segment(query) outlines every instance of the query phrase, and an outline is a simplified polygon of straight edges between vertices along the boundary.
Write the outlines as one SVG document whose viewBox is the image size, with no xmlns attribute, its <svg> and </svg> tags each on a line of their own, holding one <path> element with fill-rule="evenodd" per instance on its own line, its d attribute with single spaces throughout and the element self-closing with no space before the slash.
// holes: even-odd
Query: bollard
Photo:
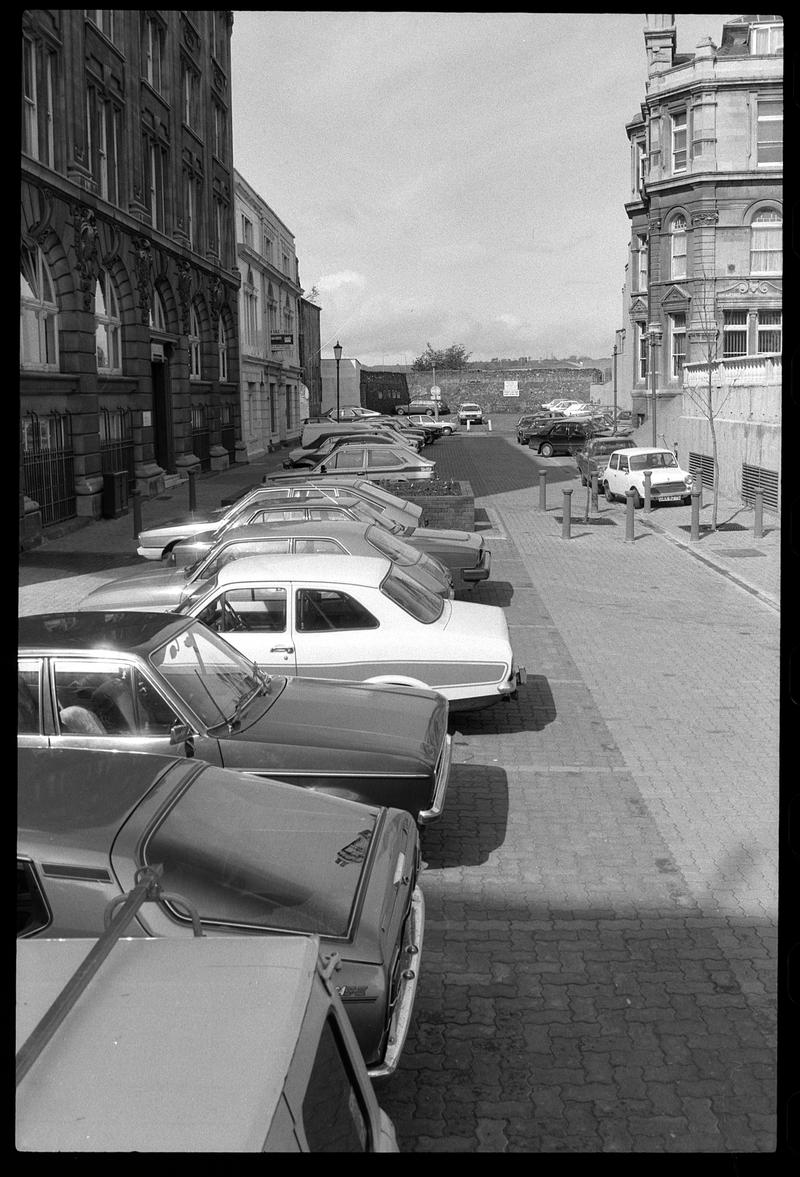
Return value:
<svg viewBox="0 0 800 1177">
<path fill-rule="evenodd" d="M 758 539 L 763 538 L 763 493 L 760 489 L 755 491 L 754 502 L 754 538 Z"/>
<path fill-rule="evenodd" d="M 644 476 L 644 506 L 647 513 L 651 513 L 651 478 L 652 476 L 650 471 L 645 471 Z"/>
<path fill-rule="evenodd" d="M 572 489 L 563 490 L 562 528 L 562 539 L 570 539 L 571 517 L 571 501 Z"/>
<path fill-rule="evenodd" d="M 468 433 L 470 431 L 471 425 L 471 421 L 469 418 L 466 423 Z"/>
<path fill-rule="evenodd" d="M 189 509 L 193 517 L 196 507 L 196 473 L 193 469 L 188 471 L 189 495 Z"/>
<path fill-rule="evenodd" d="M 631 488 L 626 493 L 626 526 L 625 541 L 634 541 L 634 537 L 635 501 L 636 491 Z"/>
<path fill-rule="evenodd" d="M 134 539 L 138 544 L 138 538 L 142 528 L 142 510 L 141 495 L 138 489 L 134 489 L 131 494 L 133 505 L 133 527 Z"/>
<path fill-rule="evenodd" d="M 701 473 L 697 470 L 693 476 L 693 482 L 692 493 L 698 493 L 700 496 L 700 507 L 702 507 L 702 489 L 703 491 Z"/>
<path fill-rule="evenodd" d="M 546 510 L 546 472 L 540 470 L 539 475 L 539 510 Z"/>
<path fill-rule="evenodd" d="M 492 423 L 490 418 L 488 421 L 488 431 L 491 432 L 492 430 Z"/>
<path fill-rule="evenodd" d="M 599 482 L 597 472 L 593 472 L 591 478 L 591 504 L 592 508 L 596 513 L 598 510 Z"/>
<path fill-rule="evenodd" d="M 701 504 L 702 488 L 693 487 L 691 494 L 691 518 L 690 541 L 698 541 L 700 537 L 700 510 Z"/>
</svg>

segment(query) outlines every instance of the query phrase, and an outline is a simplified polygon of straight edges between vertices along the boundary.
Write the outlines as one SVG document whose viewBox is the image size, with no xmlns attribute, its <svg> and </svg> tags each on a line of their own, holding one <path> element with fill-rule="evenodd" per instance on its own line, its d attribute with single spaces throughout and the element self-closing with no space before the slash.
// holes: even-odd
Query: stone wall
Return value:
<svg viewBox="0 0 800 1177">
<path fill-rule="evenodd" d="M 381 483 L 388 492 L 408 501 L 419 505 L 423 509 L 419 525 L 440 529 L 449 529 L 472 532 L 475 528 L 474 494 L 470 482 L 448 481 L 441 489 L 444 493 L 431 493 L 438 488 L 425 486 L 423 481 L 390 482 L 382 479 Z"/>
<path fill-rule="evenodd" d="M 441 388 L 442 399 L 451 410 L 456 410 L 460 403 L 470 401 L 480 403 L 486 415 L 495 412 L 524 412 L 540 406 L 543 402 L 556 398 L 589 401 L 592 385 L 602 383 L 602 374 L 597 368 L 522 368 L 470 367 L 456 371 L 436 371 L 436 385 Z M 433 381 L 431 372 L 408 371 L 409 394 L 411 399 L 428 399 Z M 516 382 L 517 395 L 503 395 L 507 382 Z"/>
</svg>

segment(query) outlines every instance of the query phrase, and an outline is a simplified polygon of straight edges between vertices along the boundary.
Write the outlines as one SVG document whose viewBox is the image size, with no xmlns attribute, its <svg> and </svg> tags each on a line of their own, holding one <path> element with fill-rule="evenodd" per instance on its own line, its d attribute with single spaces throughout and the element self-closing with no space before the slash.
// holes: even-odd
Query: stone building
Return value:
<svg viewBox="0 0 800 1177">
<path fill-rule="evenodd" d="M 303 298 L 299 299 L 299 359 L 303 380 L 301 387 L 301 417 L 320 415 L 322 411 L 321 340 L 320 307 L 310 299 Z"/>
<path fill-rule="evenodd" d="M 682 463 L 700 474 L 704 485 L 713 485 L 712 419 L 716 436 L 720 490 L 747 503 L 760 486 L 766 506 L 779 510 L 782 322 L 782 257 L 783 21 L 779 15 L 744 15 L 724 24 L 719 46 L 706 36 L 691 53 L 677 53 L 675 14 L 647 14 L 644 35 L 647 65 L 646 95 L 638 113 L 626 127 L 631 146 L 631 197 L 625 208 L 631 222 L 631 242 L 623 295 L 623 325 L 616 337 L 620 405 L 632 408 L 636 420 L 651 426 L 657 443 L 677 447 Z"/>
<path fill-rule="evenodd" d="M 22 543 L 35 544 L 43 527 L 125 510 L 131 490 L 153 496 L 185 471 L 224 467 L 233 458 L 238 432 L 238 275 L 235 258 L 230 73 L 231 11 L 26 10 L 22 15 L 21 296 L 20 397 L 20 514 Z"/>
<path fill-rule="evenodd" d="M 238 457 L 242 462 L 263 454 L 298 436 L 306 413 L 307 399 L 300 396 L 304 386 L 299 347 L 302 290 L 300 286 L 294 235 L 257 192 L 236 170 L 234 175 L 238 266 L 241 274 L 240 303 L 241 391 L 242 439 Z"/>
<path fill-rule="evenodd" d="M 594 367 L 584 367 L 579 364 L 528 361 L 507 364 L 471 362 L 457 371 L 435 369 L 435 380 L 444 402 L 455 412 L 460 402 L 478 402 L 486 414 L 502 412 L 522 413 L 538 407 L 547 400 L 559 398 L 590 401 L 593 386 L 602 382 L 602 372 Z M 412 399 L 429 397 L 433 379 L 433 372 L 408 370 L 409 393 Z"/>
</svg>

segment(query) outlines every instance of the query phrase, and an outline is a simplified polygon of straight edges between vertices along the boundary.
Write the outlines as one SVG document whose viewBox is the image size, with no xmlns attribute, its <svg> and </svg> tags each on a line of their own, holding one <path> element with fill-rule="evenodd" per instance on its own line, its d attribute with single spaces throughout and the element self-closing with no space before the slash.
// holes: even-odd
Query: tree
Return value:
<svg viewBox="0 0 800 1177">
<path fill-rule="evenodd" d="M 412 362 L 412 369 L 416 371 L 430 371 L 435 368 L 442 370 L 458 370 L 465 367 L 470 355 L 462 345 L 453 344 L 449 348 L 440 350 L 434 349 L 429 342 L 425 351 Z"/>
<path fill-rule="evenodd" d="M 714 287 L 702 273 L 701 300 L 699 318 L 702 329 L 701 358 L 702 368 L 702 383 L 696 386 L 686 384 L 685 374 L 683 389 L 684 395 L 708 422 L 712 450 L 713 488 L 711 531 L 716 531 L 717 525 L 719 490 L 718 451 L 716 429 L 716 421 L 726 404 L 732 392 L 734 381 L 726 380 L 727 390 L 715 401 L 714 373 L 720 373 L 719 331 L 714 314 Z M 717 386 L 721 391 L 723 386 L 720 381 Z"/>
</svg>

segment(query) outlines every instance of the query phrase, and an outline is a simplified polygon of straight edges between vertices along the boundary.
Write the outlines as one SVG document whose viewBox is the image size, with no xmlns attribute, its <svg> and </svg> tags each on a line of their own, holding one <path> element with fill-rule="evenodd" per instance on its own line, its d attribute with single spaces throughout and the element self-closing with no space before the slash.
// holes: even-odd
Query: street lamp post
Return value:
<svg viewBox="0 0 800 1177">
<path fill-rule="evenodd" d="M 661 340 L 662 332 L 660 325 L 655 322 L 651 322 L 648 330 L 650 350 L 649 357 L 649 371 L 651 392 L 652 430 L 652 447 L 657 447 L 657 424 L 656 401 L 657 367 L 657 350 Z"/>
<path fill-rule="evenodd" d="M 337 423 L 340 419 L 340 379 L 339 368 L 342 352 L 342 348 L 337 338 L 337 341 L 333 348 L 334 355 L 336 363 L 336 417 Z"/>
<path fill-rule="evenodd" d="M 614 426 L 616 429 L 617 421 L 617 358 L 618 350 L 616 342 L 613 348 L 613 416 Z"/>
</svg>

